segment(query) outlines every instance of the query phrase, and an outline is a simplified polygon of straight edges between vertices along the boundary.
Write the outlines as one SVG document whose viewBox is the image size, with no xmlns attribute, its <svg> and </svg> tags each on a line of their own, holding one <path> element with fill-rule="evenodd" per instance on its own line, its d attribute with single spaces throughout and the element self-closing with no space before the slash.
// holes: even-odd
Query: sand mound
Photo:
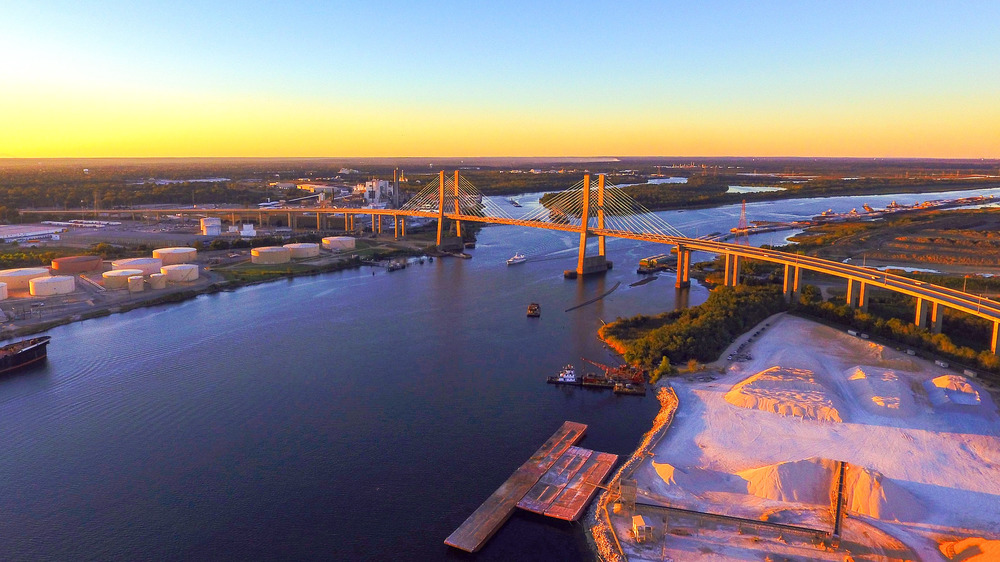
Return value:
<svg viewBox="0 0 1000 562">
<path fill-rule="evenodd" d="M 846 370 L 844 374 L 848 381 L 848 385 L 861 405 L 873 413 L 886 416 L 905 417 L 915 415 L 917 411 L 912 391 L 906 381 L 901 380 L 899 376 L 892 370 L 866 366 L 856 366 Z"/>
<path fill-rule="evenodd" d="M 918 500 L 894 481 L 885 477 L 877 471 L 852 465 L 848 465 L 845 477 L 844 490 L 846 504 L 848 510 L 878 519 L 900 521 L 916 521 L 924 512 L 924 508 Z"/>
<path fill-rule="evenodd" d="M 936 406 L 958 405 L 967 406 L 979 406 L 981 402 L 980 394 L 970 382 L 963 376 L 949 374 L 937 377 L 924 383 L 932 403 Z"/>
<path fill-rule="evenodd" d="M 747 481 L 747 492 L 753 495 L 777 501 L 827 505 L 831 505 L 831 489 L 837 463 L 829 459 L 811 458 L 798 461 L 782 462 L 736 473 Z"/>
<path fill-rule="evenodd" d="M 1000 541 L 996 540 L 989 540 L 977 537 L 968 538 L 956 541 L 944 541 L 939 544 L 940 551 L 950 560 L 959 560 L 965 562 L 991 562 L 1000 560 Z"/>
<path fill-rule="evenodd" d="M 685 476 L 688 476 L 684 471 L 679 469 L 668 463 L 657 463 L 654 461 L 652 465 L 658 475 L 666 484 L 673 485 L 682 485 L 676 480 L 679 476 L 683 482 Z"/>
<path fill-rule="evenodd" d="M 841 422 L 842 418 L 826 388 L 816 380 L 812 371 L 775 366 L 756 374 L 737 384 L 725 395 L 725 399 L 733 405 L 750 409 L 758 409 L 783 415 L 793 415 L 809 419 Z"/>
</svg>

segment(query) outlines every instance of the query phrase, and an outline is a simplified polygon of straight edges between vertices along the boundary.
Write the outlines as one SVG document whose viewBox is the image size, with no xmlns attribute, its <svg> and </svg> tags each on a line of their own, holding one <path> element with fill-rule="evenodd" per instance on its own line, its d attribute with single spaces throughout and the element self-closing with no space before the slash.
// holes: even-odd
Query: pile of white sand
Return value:
<svg viewBox="0 0 1000 562">
<path fill-rule="evenodd" d="M 925 511 L 923 505 L 913 495 L 891 479 L 885 477 L 878 471 L 849 464 L 846 471 L 844 487 L 845 502 L 848 510 L 878 519 L 890 521 L 915 521 L 920 519 Z"/>
<path fill-rule="evenodd" d="M 907 382 L 903 381 L 895 371 L 867 366 L 856 366 L 843 371 L 849 386 L 860 404 L 869 411 L 878 415 L 898 417 L 907 417 L 915 415 L 917 411 L 912 391 Z"/>
<path fill-rule="evenodd" d="M 994 562 L 1000 559 L 1000 540 L 988 540 L 977 536 L 954 541 L 944 541 L 939 544 L 940 551 L 950 560 L 969 562 Z"/>
<path fill-rule="evenodd" d="M 842 422 L 842 418 L 827 390 L 816 378 L 811 370 L 788 368 L 775 366 L 758 373 L 737 384 L 724 397 L 730 404 L 749 409 L 757 409 L 783 415 L 792 415 L 814 420 Z"/>
<path fill-rule="evenodd" d="M 946 374 L 925 382 L 925 387 L 933 404 L 939 407 L 952 405 L 977 406 L 981 404 L 980 394 L 966 378 L 958 375 Z"/>
<path fill-rule="evenodd" d="M 746 480 L 748 493 L 762 498 L 785 502 L 792 502 L 831 506 L 831 495 L 834 482 L 835 471 L 838 465 L 835 461 L 815 457 L 803 460 L 784 462 L 738 472 L 738 475 Z"/>
</svg>

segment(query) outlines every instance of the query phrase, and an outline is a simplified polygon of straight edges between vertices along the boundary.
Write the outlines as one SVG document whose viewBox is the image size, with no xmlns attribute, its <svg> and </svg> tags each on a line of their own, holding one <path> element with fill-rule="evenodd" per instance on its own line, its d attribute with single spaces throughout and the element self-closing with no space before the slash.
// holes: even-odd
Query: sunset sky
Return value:
<svg viewBox="0 0 1000 562">
<path fill-rule="evenodd" d="M 1000 157 L 1000 2 L 544 2 L 207 2 L 99 2 L 34 0 L 2 3 L 0 17 L 0 157 L 257 156 L 587 156 L 591 155 Z"/>
</svg>

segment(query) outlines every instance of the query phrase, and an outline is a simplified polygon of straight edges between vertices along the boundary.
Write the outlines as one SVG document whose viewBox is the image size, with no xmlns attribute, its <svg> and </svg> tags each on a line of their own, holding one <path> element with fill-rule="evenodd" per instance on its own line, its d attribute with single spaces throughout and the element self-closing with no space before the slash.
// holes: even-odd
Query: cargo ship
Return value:
<svg viewBox="0 0 1000 562">
<path fill-rule="evenodd" d="M 11 372 L 45 360 L 47 356 L 46 347 L 50 340 L 51 336 L 42 336 L 13 343 L 0 347 L 0 374 Z"/>
</svg>

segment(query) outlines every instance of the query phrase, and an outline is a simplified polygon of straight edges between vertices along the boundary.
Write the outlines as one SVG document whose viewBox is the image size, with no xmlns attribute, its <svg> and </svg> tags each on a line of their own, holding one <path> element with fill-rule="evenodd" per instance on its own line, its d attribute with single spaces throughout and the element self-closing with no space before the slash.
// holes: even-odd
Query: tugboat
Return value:
<svg viewBox="0 0 1000 562">
<path fill-rule="evenodd" d="M 0 374 L 14 371 L 25 367 L 36 362 L 43 361 L 47 358 L 47 352 L 46 347 L 52 337 L 49 336 L 43 336 L 13 343 L 0 347 Z"/>
<path fill-rule="evenodd" d="M 540 305 L 537 303 L 529 303 L 527 310 L 527 317 L 540 317 Z"/>
<path fill-rule="evenodd" d="M 523 263 L 526 261 L 526 256 L 520 253 L 515 253 L 515 255 L 507 260 L 507 265 L 513 265 Z"/>
<path fill-rule="evenodd" d="M 573 365 L 567 365 L 555 376 L 551 376 L 547 377 L 547 382 L 551 384 L 581 385 L 582 381 L 577 376 Z"/>
</svg>

